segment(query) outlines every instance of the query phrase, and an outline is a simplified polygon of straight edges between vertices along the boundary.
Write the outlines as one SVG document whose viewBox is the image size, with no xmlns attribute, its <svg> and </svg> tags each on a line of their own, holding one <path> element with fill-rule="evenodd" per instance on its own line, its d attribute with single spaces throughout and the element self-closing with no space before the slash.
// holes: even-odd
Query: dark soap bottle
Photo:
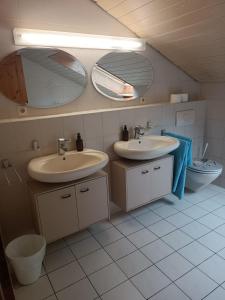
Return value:
<svg viewBox="0 0 225 300">
<path fill-rule="evenodd" d="M 128 141 L 129 139 L 129 133 L 126 125 L 125 124 L 123 129 L 122 136 L 122 140 L 124 141 Z"/>
<path fill-rule="evenodd" d="M 76 147 L 77 151 L 80 151 L 78 152 L 83 151 L 83 141 L 79 132 L 77 135 L 76 143 Z"/>
</svg>

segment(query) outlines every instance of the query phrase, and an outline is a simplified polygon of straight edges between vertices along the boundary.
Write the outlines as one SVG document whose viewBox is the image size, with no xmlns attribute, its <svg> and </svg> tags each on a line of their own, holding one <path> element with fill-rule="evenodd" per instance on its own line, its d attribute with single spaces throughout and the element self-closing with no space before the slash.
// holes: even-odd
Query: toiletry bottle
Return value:
<svg viewBox="0 0 225 300">
<path fill-rule="evenodd" d="M 78 152 L 83 151 L 83 141 L 79 132 L 77 135 L 76 143 L 76 147 Z"/>
<path fill-rule="evenodd" d="M 125 124 L 123 129 L 122 136 L 122 140 L 124 141 L 128 141 L 129 139 L 129 133 L 126 125 Z"/>
</svg>

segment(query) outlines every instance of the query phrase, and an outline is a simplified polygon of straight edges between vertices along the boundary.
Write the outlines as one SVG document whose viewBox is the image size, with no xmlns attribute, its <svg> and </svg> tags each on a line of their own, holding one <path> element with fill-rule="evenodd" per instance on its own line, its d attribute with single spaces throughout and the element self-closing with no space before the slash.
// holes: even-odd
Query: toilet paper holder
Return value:
<svg viewBox="0 0 225 300">
<path fill-rule="evenodd" d="M 11 185 L 11 181 L 7 173 L 8 168 L 9 169 L 13 169 L 12 170 L 16 176 L 16 177 L 20 183 L 24 183 L 23 182 L 22 178 L 19 173 L 16 169 L 11 163 L 8 159 L 2 159 L 1 162 L 1 167 L 3 170 L 4 177 L 8 185 Z"/>
</svg>

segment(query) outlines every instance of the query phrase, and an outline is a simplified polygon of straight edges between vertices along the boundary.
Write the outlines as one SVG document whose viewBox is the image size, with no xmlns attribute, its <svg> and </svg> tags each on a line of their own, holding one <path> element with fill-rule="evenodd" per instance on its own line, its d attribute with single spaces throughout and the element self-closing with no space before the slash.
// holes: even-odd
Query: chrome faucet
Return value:
<svg viewBox="0 0 225 300">
<path fill-rule="evenodd" d="M 141 136 L 143 136 L 145 132 L 145 128 L 140 125 L 138 125 L 134 127 L 134 133 L 135 131 L 134 139 L 140 139 Z"/>
<path fill-rule="evenodd" d="M 72 142 L 71 141 L 71 140 L 63 138 L 59 138 L 57 142 L 57 149 L 58 155 L 64 155 L 67 150 L 68 152 L 68 143 Z"/>
</svg>

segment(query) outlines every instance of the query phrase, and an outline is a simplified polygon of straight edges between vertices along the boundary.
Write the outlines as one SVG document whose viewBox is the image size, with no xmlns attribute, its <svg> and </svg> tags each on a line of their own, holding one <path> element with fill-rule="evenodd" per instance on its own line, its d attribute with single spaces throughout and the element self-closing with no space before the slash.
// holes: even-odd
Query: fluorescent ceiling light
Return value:
<svg viewBox="0 0 225 300">
<path fill-rule="evenodd" d="M 13 31 L 15 43 L 16 45 L 25 46 L 36 46 L 59 47 L 84 48 L 107 49 L 124 50 L 145 51 L 145 42 L 143 39 L 122 37 L 98 35 L 85 34 L 66 32 L 62 32 L 42 30 L 24 29 L 19 28 L 15 28 Z"/>
</svg>

